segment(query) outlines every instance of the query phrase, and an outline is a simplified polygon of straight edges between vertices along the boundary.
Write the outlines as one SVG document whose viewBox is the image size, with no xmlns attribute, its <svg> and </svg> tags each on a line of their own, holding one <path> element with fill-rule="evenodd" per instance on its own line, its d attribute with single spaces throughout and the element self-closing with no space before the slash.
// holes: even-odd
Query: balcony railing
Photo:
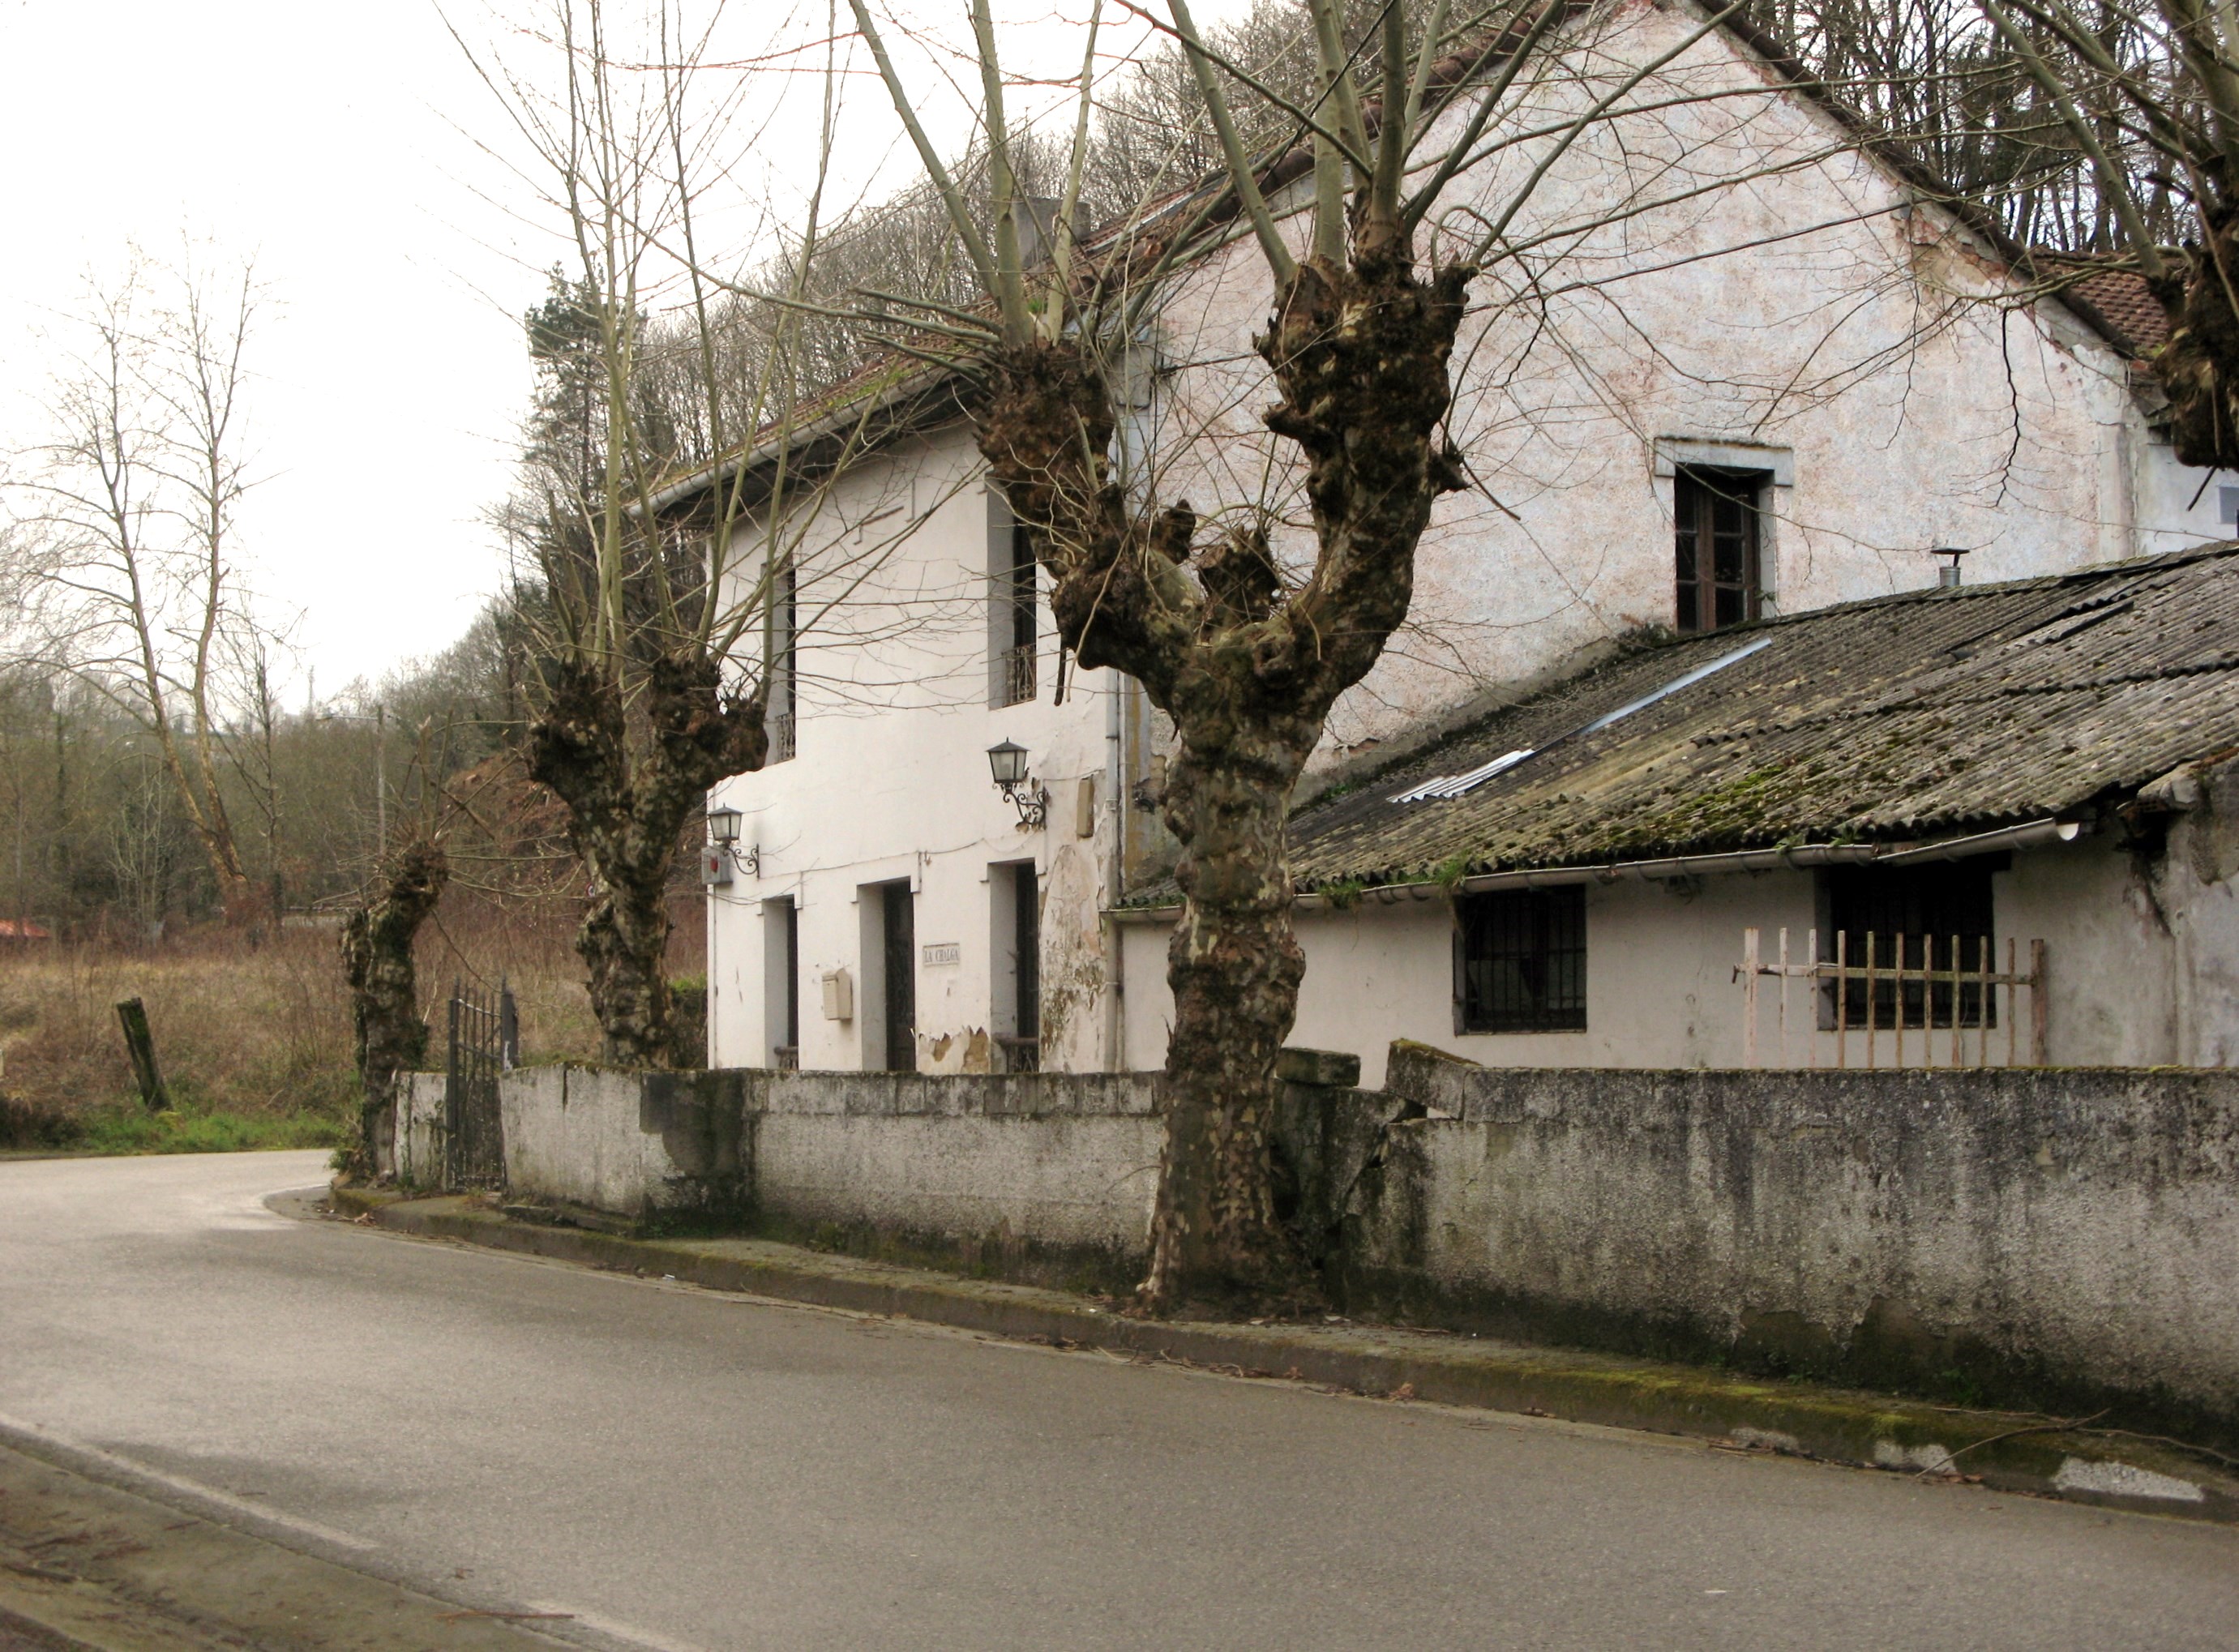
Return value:
<svg viewBox="0 0 2239 1652">
<path fill-rule="evenodd" d="M 792 713 L 771 713 L 766 718 L 767 748 L 765 761 L 770 763 L 788 760 L 796 755 L 796 719 Z"/>
<path fill-rule="evenodd" d="M 1038 687 L 1036 650 L 1032 645 L 1020 645 L 1005 650 L 998 662 L 998 704 L 1005 706 L 1032 700 L 1036 697 Z"/>
</svg>

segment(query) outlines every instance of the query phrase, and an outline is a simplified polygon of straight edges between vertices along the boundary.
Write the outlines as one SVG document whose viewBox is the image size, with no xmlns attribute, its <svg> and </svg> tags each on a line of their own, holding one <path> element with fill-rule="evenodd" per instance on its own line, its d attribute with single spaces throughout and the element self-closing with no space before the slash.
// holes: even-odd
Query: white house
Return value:
<svg viewBox="0 0 2239 1652">
<path fill-rule="evenodd" d="M 1661 72 L 1698 97 L 1597 129 L 1559 161 L 1511 232 L 1537 251 L 1480 279 L 1456 359 L 1455 435 L 1482 488 L 1444 501 L 1420 548 L 1413 623 L 1334 716 L 1306 789 L 1333 785 L 1571 674 L 1645 628 L 1712 632 L 1935 587 L 1963 553 L 1965 590 L 2169 550 L 2229 531 L 2225 495 L 2156 441 L 2111 285 L 2096 301 L 2035 296 L 2010 275 L 1995 239 L 1938 206 L 1737 35 L 1716 33 Z M 794 517 L 794 592 L 761 647 L 776 651 L 781 756 L 710 798 L 741 823 L 708 893 L 711 1057 L 717 1065 L 983 1071 L 1029 1061 L 1073 1071 L 1157 1065 L 1164 1051 L 1160 926 L 1130 915 L 1171 852 L 1145 800 L 1160 782 L 1162 729 L 1132 684 L 1111 673 L 1067 673 L 953 394 L 920 376 L 876 406 L 844 405 L 834 418 L 883 420 L 877 443 Z M 1270 512 L 1281 548 L 1295 470 L 1256 421 L 1259 363 L 1248 348 L 1267 290 L 1248 238 L 1200 258 L 1175 278 L 1127 396 L 1120 454 L 1132 484 L 1199 508 Z M 1420 945 L 1354 912 L 1311 915 L 1299 1041 L 1375 1052 L 1395 1033 L 1451 1041 L 1452 900 L 1443 888 L 1405 908 Z M 1726 1061 L 1737 1056 L 1704 1016 L 1506 1041 L 1504 1061 Z M 1692 24 L 1687 7 L 1627 1 L 1593 12 L 1558 49 L 1589 66 L 1541 95 L 1551 105 L 1674 44 Z M 1458 176 L 1445 199 L 1458 212 L 1501 200 L 1523 151 L 1510 149 Z M 1738 962 L 1744 905 L 1707 931 L 1691 981 Z M 1810 928 L 1812 877 L 1800 870 L 1772 927 Z M 1592 895 L 1590 915 L 1670 896 L 1621 879 Z M 987 753 L 1021 747 L 1032 784 L 998 792 Z M 1619 990 L 1623 943 L 1597 944 L 1592 992 Z M 1764 882 L 1704 882 L 1704 908 Z M 1671 967 L 1644 951 L 1633 968 L 1660 981 Z"/>
</svg>

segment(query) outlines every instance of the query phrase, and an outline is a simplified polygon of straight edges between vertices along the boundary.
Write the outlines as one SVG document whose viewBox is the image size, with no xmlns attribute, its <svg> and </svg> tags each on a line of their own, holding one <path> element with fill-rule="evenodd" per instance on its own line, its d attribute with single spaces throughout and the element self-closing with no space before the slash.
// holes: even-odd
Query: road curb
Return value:
<svg viewBox="0 0 2239 1652">
<path fill-rule="evenodd" d="M 121 1483 L 113 1471 L 96 1478 L 72 1462 L 77 1449 L 0 1428 L 0 1646 L 50 1652 L 223 1652 L 249 1646 L 269 1652 L 528 1652 L 581 1643 L 536 1632 L 538 1622 L 499 1599 L 478 1606 L 442 1599 L 381 1574 L 319 1556 L 192 1508 L 196 1498 L 169 1498 Z"/>
<path fill-rule="evenodd" d="M 752 1239 L 647 1238 L 513 1219 L 476 1201 L 336 1187 L 336 1208 L 386 1230 L 799 1303 L 923 1321 L 1007 1338 L 1177 1362 L 1246 1376 L 1292 1378 L 1357 1394 L 1412 1399 L 1701 1438 L 1728 1448 L 1770 1451 L 1932 1478 L 1964 1477 L 2002 1490 L 2198 1520 L 2239 1524 L 2239 1474 L 2178 1443 L 2101 1430 L 2080 1430 L 2035 1415 L 1960 1409 L 1802 1383 L 1758 1381 L 1700 1368 L 1438 1333 L 1353 1325 L 1253 1324 L 1131 1319 L 1065 1291 L 952 1276 Z"/>
</svg>

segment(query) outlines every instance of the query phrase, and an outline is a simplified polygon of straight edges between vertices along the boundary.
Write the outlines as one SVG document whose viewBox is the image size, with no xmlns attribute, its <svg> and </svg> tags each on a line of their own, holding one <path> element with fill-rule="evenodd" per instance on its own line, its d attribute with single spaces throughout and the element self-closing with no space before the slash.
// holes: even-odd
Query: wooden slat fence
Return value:
<svg viewBox="0 0 2239 1652">
<path fill-rule="evenodd" d="M 1993 937 L 1914 937 L 1868 933 L 1862 959 L 1850 957 L 1848 932 L 1835 933 L 1832 958 L 1820 956 L 1820 931 L 1805 931 L 1800 954 L 1791 959 L 1791 931 L 1783 926 L 1769 957 L 1760 928 L 1744 929 L 1742 962 L 1735 972 L 1743 996 L 1743 1065 L 1817 1066 L 1829 1052 L 1833 1068 L 2046 1065 L 2045 942 L 2027 942 L 2028 969 L 2021 969 L 2021 943 L 2007 938 L 2003 969 L 1996 968 L 1997 947 Z M 1768 1049 L 1764 1024 L 1769 997 L 1774 1025 Z M 2026 1023 L 2020 995 L 2027 991 Z"/>
</svg>

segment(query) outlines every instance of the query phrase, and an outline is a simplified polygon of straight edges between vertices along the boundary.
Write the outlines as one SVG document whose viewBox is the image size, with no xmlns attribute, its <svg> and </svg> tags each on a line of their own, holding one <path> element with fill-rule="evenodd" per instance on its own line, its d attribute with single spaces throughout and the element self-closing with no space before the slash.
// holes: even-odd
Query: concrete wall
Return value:
<svg viewBox="0 0 2239 1652">
<path fill-rule="evenodd" d="M 741 1141 L 746 1076 L 733 1071 L 648 1074 L 566 1065 L 517 1069 L 502 1075 L 499 1085 L 509 1191 L 518 1195 L 641 1217 L 661 1209 L 734 1205 L 743 1202 L 750 1165 Z"/>
<path fill-rule="evenodd" d="M 932 1243 L 986 1240 L 1060 1254 L 1137 1257 L 1145 1249 L 1160 1137 L 1153 1075 L 1027 1075 L 1012 1078 L 740 1071 L 648 1075 L 573 1065 L 518 1070 L 501 1078 L 509 1191 L 517 1199 L 580 1206 L 646 1220 L 668 1213 L 750 1212 L 766 1226 L 813 1231 L 836 1228 Z"/>
<path fill-rule="evenodd" d="M 442 1072 L 415 1072 L 401 1078 L 393 1138 L 394 1171 L 399 1182 L 408 1186 L 435 1187 L 443 1185 L 448 1175 L 445 1110 L 446 1077 Z"/>
<path fill-rule="evenodd" d="M 1402 1044 L 1381 1091 L 1348 1088 L 1350 1061 L 1288 1057 L 1278 1147 L 1302 1234 L 1339 1299 L 1363 1312 L 1633 1351 L 1693 1356 L 2043 1408 L 2089 1410 L 2114 1396 L 2129 1416 L 2239 1427 L 2239 1075 L 2221 1071 L 2079 1068 L 1923 1073 L 1490 1069 Z M 519 1201 L 595 1208 L 639 1220 L 716 1214 L 781 1237 L 1124 1290 L 1145 1253 L 1162 1127 L 1153 1075 L 977 1078 L 745 1071 L 639 1076 L 579 1067 L 517 1071 L 502 1081 L 511 1197 Z M 403 1160 L 418 1165 L 442 1075 L 421 1076 Z"/>
<path fill-rule="evenodd" d="M 866 1227 L 903 1235 L 976 1240 L 993 1237 L 1061 1251 L 1097 1251 L 1132 1259 L 1146 1251 L 1162 1129 L 1152 1075 L 1036 1075 L 1007 1078 L 781 1073 L 755 1078 L 760 1101 L 754 1121 L 755 1195 L 759 1214 L 801 1226 Z"/>
<path fill-rule="evenodd" d="M 2222 1072 L 2051 1070 L 1922 1074 L 1545 1071 L 1483 1069 L 1411 1047 L 1394 1052 L 1389 1088 L 1422 1114 L 1392 1125 L 1385 1155 L 1346 1196 L 1343 1265 L 1355 1295 L 1466 1322 L 1586 1342 L 1731 1351 L 1751 1362 L 1876 1382 L 1934 1383 L 1950 1372 L 2004 1397 L 2079 1405 L 2103 1390 L 2239 1422 L 2239 1077 Z"/>
<path fill-rule="evenodd" d="M 1460 1035 L 1452 1026 L 1452 899 L 1437 888 L 1400 892 L 1389 905 L 1371 894 L 1351 910 L 1301 912 L 1297 928 L 1307 959 L 1294 1042 L 1359 1055 L 1368 1085 L 1380 1084 L 1388 1042 L 1408 1038 L 1492 1066 L 1666 1068 L 1740 1066 L 1743 1061 L 1744 993 L 1735 977 L 1747 927 L 1758 926 L 1769 962 L 1786 926 L 1792 959 L 1804 959 L 1818 912 L 1812 872 L 1783 871 L 1664 881 L 1629 880 L 1587 886 L 1587 1026 L 1580 1032 Z M 2199 782 L 2199 799 L 2156 846 L 2127 845 L 2113 830 L 2074 843 L 2020 852 L 1992 880 L 1996 950 L 2003 968 L 2009 939 L 2025 970 L 2032 940 L 2048 948 L 2047 1059 L 2055 1065 L 2224 1065 L 2239 1051 L 2239 775 Z M 1164 972 L 1168 924 L 1126 926 L 1126 1056 L 1137 1069 L 1161 1065 L 1173 1011 Z M 1837 1065 L 1837 1035 L 1819 1030 L 1803 985 L 1791 989 L 1786 1065 Z M 1757 1032 L 1761 1065 L 1781 1065 L 1777 987 L 1762 985 Z M 1963 1059 L 2005 1063 L 2007 1020 L 2004 999 L 1984 1052 L 1972 1032 L 1964 1036 Z M 1844 1042 L 1848 1065 L 1866 1065 L 1865 1039 L 1854 1030 Z M 1904 1065 L 1925 1065 L 1921 1032 L 1907 1035 Z M 1877 1039 L 1877 1063 L 1894 1065 L 1895 1043 L 1886 1032 Z M 2027 993 L 2023 994 L 2018 1058 L 2028 1060 Z M 1949 1030 L 1936 1037 L 1934 1062 L 1950 1065 Z M 2207 799 L 2229 791 L 2222 814 Z"/>
</svg>

